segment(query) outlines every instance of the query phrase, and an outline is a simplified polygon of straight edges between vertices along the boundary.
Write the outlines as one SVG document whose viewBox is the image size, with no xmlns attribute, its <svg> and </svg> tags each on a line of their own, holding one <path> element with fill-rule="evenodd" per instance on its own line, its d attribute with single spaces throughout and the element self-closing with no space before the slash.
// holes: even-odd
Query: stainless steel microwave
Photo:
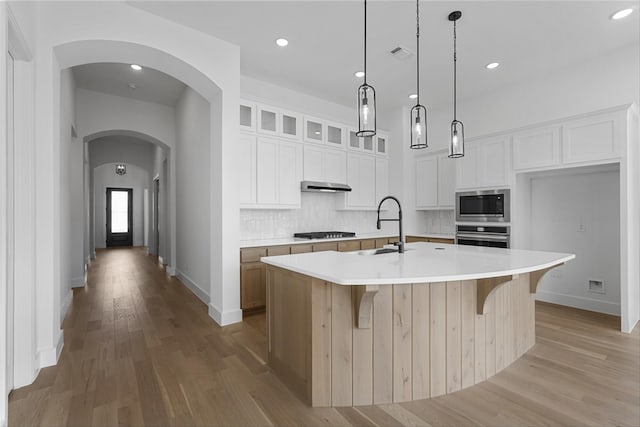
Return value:
<svg viewBox="0 0 640 427">
<path fill-rule="evenodd" d="M 495 190 L 487 190 L 464 192 L 456 192 L 456 220 L 459 222 L 510 222 L 510 189 L 497 189 Z"/>
</svg>

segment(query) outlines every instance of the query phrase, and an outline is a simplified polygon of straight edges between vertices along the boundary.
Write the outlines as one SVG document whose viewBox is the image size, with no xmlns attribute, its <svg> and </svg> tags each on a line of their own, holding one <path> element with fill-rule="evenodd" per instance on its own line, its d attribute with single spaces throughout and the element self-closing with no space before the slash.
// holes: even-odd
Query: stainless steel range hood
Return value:
<svg viewBox="0 0 640 427">
<path fill-rule="evenodd" d="M 345 184 L 333 183 L 326 182 L 306 181 L 301 181 L 301 192 L 333 192 L 331 193 L 339 192 L 348 192 L 352 191 L 351 187 Z"/>
</svg>

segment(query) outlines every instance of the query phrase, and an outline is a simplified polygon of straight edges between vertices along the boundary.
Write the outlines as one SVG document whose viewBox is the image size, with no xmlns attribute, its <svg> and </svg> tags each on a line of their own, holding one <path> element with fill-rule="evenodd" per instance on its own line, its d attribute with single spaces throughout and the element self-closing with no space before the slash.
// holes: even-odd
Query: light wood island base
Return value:
<svg viewBox="0 0 640 427">
<path fill-rule="evenodd" d="M 530 349 L 535 344 L 535 289 L 542 274 L 535 272 L 493 279 L 394 285 L 345 286 L 335 284 L 269 265 L 267 271 L 267 328 L 268 362 L 272 370 L 309 405 L 316 407 L 369 405 L 425 399 L 458 391 L 483 381 L 504 369 Z"/>
</svg>

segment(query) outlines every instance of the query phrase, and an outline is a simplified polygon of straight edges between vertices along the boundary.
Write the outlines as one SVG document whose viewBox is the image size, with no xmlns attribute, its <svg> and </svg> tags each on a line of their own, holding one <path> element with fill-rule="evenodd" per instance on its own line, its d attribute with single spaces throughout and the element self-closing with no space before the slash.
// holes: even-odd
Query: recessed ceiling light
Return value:
<svg viewBox="0 0 640 427">
<path fill-rule="evenodd" d="M 276 44 L 281 47 L 284 47 L 288 45 L 288 40 L 284 38 L 279 38 L 276 40 Z"/>
<path fill-rule="evenodd" d="M 139 65 L 135 64 L 131 64 L 130 66 L 133 70 L 138 71 L 139 71 L 143 68 Z"/>
<path fill-rule="evenodd" d="M 364 77 L 365 73 L 362 71 L 358 71 L 354 73 L 355 77 L 360 78 Z"/>
<path fill-rule="evenodd" d="M 632 13 L 634 9 L 630 8 L 625 8 L 627 9 L 623 9 L 616 12 L 611 16 L 611 19 L 616 20 L 618 20 L 626 17 Z"/>
<path fill-rule="evenodd" d="M 411 99 L 415 99 L 419 96 L 416 94 L 410 94 L 408 97 Z"/>
<path fill-rule="evenodd" d="M 490 62 L 492 63 L 488 63 L 485 67 L 488 69 L 494 69 L 498 67 L 499 67 L 500 64 L 497 62 Z"/>
</svg>

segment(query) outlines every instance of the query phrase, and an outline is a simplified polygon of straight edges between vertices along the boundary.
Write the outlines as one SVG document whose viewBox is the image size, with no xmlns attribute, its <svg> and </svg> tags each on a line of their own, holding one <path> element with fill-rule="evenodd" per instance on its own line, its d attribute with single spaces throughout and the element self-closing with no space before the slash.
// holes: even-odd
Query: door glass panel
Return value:
<svg viewBox="0 0 640 427">
<path fill-rule="evenodd" d="M 377 142 L 377 152 L 380 153 L 386 153 L 386 139 L 381 137 L 378 137 Z"/>
<path fill-rule="evenodd" d="M 128 191 L 111 191 L 111 233 L 128 233 Z"/>
<path fill-rule="evenodd" d="M 355 131 L 349 131 L 349 146 L 356 149 L 360 148 L 360 140 Z"/>
<path fill-rule="evenodd" d="M 283 114 L 282 118 L 283 122 L 283 126 L 282 130 L 283 134 L 295 136 L 297 133 L 297 119 L 296 117 Z"/>
<path fill-rule="evenodd" d="M 369 136 L 368 137 L 364 137 L 364 150 L 369 151 L 373 151 L 373 137 Z"/>
<path fill-rule="evenodd" d="M 342 142 L 342 129 L 334 126 L 328 125 L 327 128 L 327 141 L 334 144 L 341 144 Z"/>
<path fill-rule="evenodd" d="M 244 105 L 240 105 L 240 125 L 250 127 L 252 126 L 252 108 L 249 106 Z"/>
<path fill-rule="evenodd" d="M 308 138 L 313 140 L 322 141 L 322 127 L 321 123 L 319 123 L 311 121 L 307 121 L 307 136 Z"/>
<path fill-rule="evenodd" d="M 261 129 L 276 132 L 276 113 L 274 112 L 262 110 L 260 116 L 261 114 Z"/>
</svg>

